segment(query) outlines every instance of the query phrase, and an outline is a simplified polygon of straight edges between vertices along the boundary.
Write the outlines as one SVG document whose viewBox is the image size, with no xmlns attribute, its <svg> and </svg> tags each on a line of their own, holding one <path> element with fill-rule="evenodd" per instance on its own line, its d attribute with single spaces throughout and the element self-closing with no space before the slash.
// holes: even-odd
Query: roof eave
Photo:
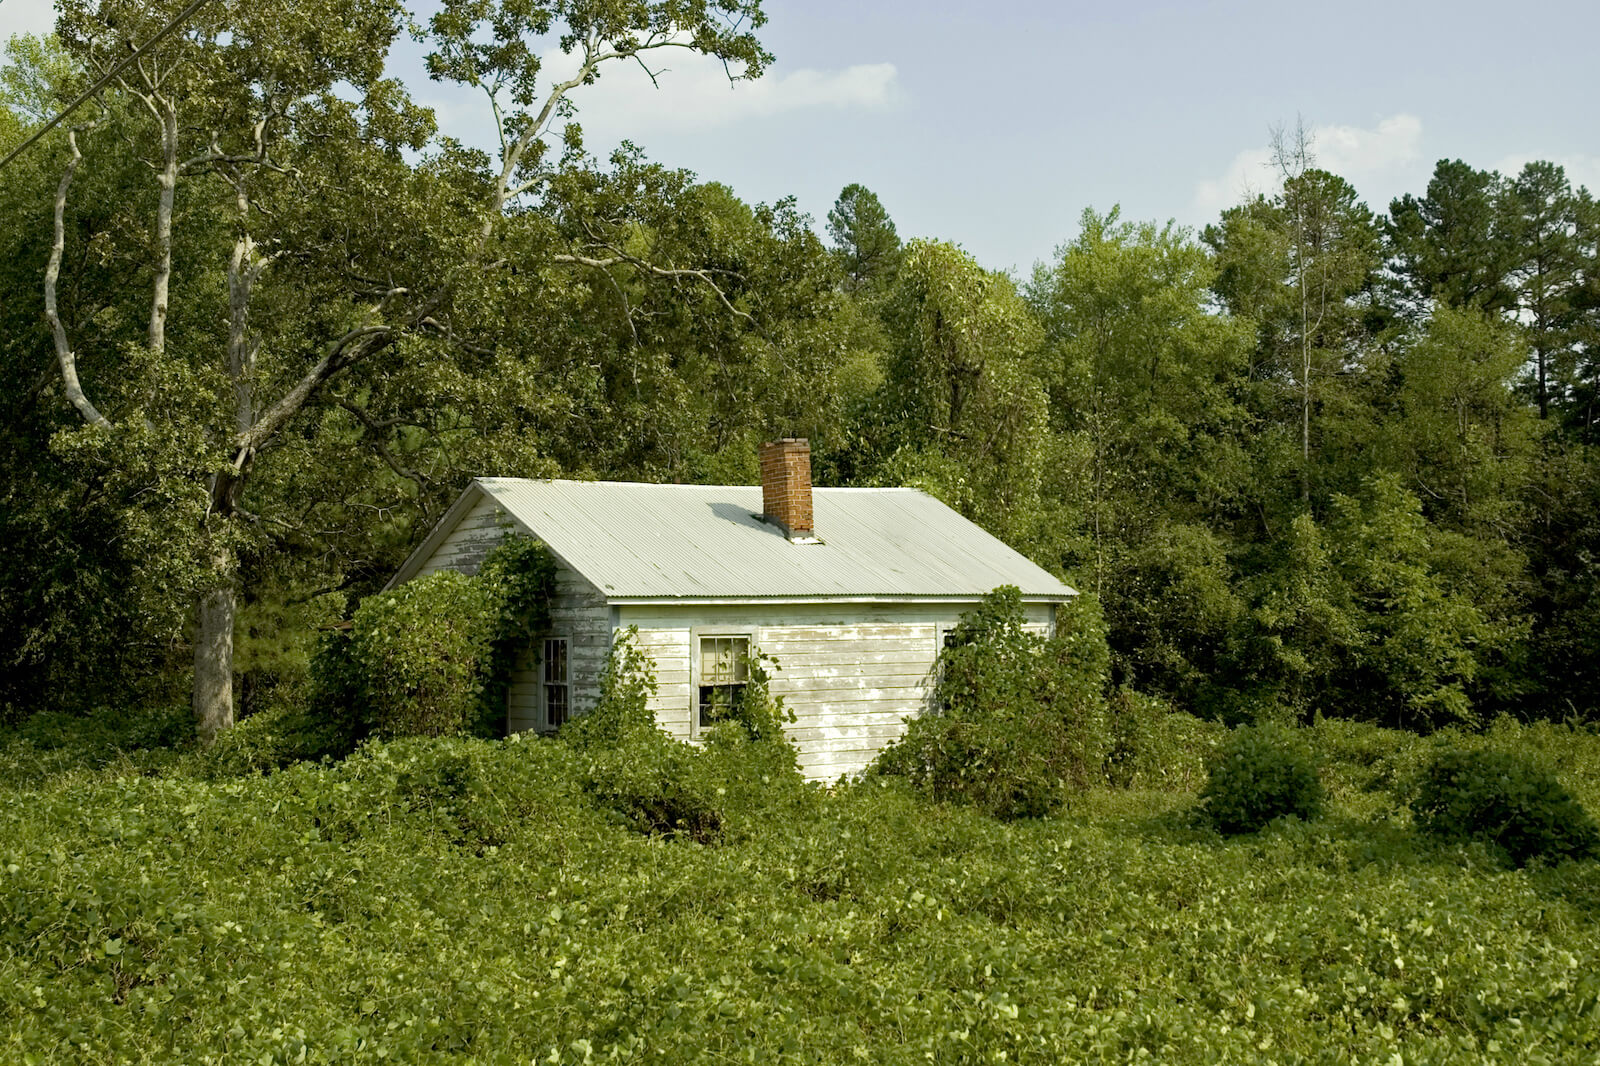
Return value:
<svg viewBox="0 0 1600 1066">
<path fill-rule="evenodd" d="M 976 603 L 982 600 L 984 593 L 928 595 L 867 594 L 853 595 L 712 596 L 662 596 L 658 595 L 624 596 L 603 592 L 609 604 L 619 606 L 772 605 L 831 603 L 872 603 L 924 604 Z M 1075 589 L 1062 593 L 1022 593 L 1021 598 L 1024 603 L 1066 603 L 1078 596 Z"/>
</svg>

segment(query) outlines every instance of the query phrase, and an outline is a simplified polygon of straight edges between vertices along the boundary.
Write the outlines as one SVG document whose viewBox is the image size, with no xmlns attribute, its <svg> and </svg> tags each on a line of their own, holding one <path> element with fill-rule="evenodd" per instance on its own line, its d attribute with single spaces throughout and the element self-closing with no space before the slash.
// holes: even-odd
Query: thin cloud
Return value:
<svg viewBox="0 0 1600 1066">
<path fill-rule="evenodd" d="M 1360 192 L 1380 191 L 1409 186 L 1423 160 L 1421 151 L 1422 123 L 1417 116 L 1402 113 L 1384 119 L 1371 128 L 1343 125 L 1314 126 L 1310 131 L 1314 165 L 1345 178 Z M 1223 175 L 1197 183 L 1191 208 L 1200 218 L 1214 218 L 1219 212 L 1257 194 L 1272 195 L 1281 189 L 1280 176 L 1271 164 L 1271 149 L 1265 146 L 1245 149 L 1236 155 Z"/>
<path fill-rule="evenodd" d="M 894 106 L 899 96 L 898 70 L 893 63 L 862 64 L 834 70 L 804 68 L 791 71 L 772 70 L 756 81 L 731 81 L 720 60 L 693 52 L 673 50 L 644 57 L 657 74 L 655 83 L 638 64 L 614 64 L 604 68 L 597 82 L 572 94 L 585 132 L 606 139 L 619 139 L 648 131 L 699 131 L 796 111 L 823 109 L 881 112 Z M 577 65 L 572 58 L 557 51 L 543 56 L 550 80 L 559 79 Z"/>
<path fill-rule="evenodd" d="M 1493 168 L 1505 177 L 1514 178 L 1528 162 L 1543 160 L 1562 166 L 1569 181 L 1575 189 L 1581 185 L 1593 193 L 1600 193 L 1600 156 L 1579 154 L 1551 156 L 1518 153 L 1505 156 L 1495 163 Z"/>
</svg>

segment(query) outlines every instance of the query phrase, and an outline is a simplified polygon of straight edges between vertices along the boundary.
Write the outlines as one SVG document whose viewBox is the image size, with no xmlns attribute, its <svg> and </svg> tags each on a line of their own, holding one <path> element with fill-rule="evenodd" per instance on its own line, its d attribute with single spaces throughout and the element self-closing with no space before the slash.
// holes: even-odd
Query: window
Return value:
<svg viewBox="0 0 1600 1066">
<path fill-rule="evenodd" d="M 940 624 L 937 628 L 937 643 L 935 651 L 935 661 L 932 677 L 933 682 L 932 703 L 935 709 L 942 711 L 949 709 L 945 689 L 948 678 L 944 652 L 971 642 L 972 632 L 959 628 L 960 623 Z"/>
<path fill-rule="evenodd" d="M 568 641 L 564 638 L 548 638 L 543 641 L 542 674 L 542 697 L 545 717 L 544 726 L 548 729 L 555 729 L 568 721 L 570 708 L 570 693 L 568 651 Z"/>
<path fill-rule="evenodd" d="M 695 724 L 697 730 L 709 726 L 726 715 L 727 709 L 735 705 L 749 681 L 750 636 L 746 635 L 707 635 L 698 638 L 698 705 Z"/>
</svg>

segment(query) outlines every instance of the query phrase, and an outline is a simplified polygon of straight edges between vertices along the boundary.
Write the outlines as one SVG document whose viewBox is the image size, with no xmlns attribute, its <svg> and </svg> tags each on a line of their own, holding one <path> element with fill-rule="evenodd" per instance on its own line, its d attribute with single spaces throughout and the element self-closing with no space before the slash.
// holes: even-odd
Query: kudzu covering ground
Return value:
<svg viewBox="0 0 1600 1066">
<path fill-rule="evenodd" d="M 262 776 L 216 778 L 193 754 L 83 760 L 13 736 L 0 759 L 0 1062 L 447 1062 L 1576 1063 L 1600 1058 L 1600 864 L 1512 869 L 1481 845 L 1443 846 L 1414 834 L 1397 792 L 1434 740 L 1328 722 L 1314 730 L 1334 802 L 1321 821 L 1277 823 L 1258 835 L 1224 839 L 1195 821 L 1196 750 L 1180 751 L 1133 790 L 1090 790 L 1051 819 L 1000 823 L 968 809 L 930 805 L 897 780 L 873 779 L 831 791 L 775 781 L 731 799 L 720 843 L 640 834 L 583 794 L 581 755 L 557 740 L 409 741 L 367 746 L 351 758 Z M 1600 737 L 1556 726 L 1502 726 L 1489 737 L 1551 764 L 1591 811 L 1600 810 Z M 1189 747 L 1216 742 L 1201 729 Z"/>
</svg>

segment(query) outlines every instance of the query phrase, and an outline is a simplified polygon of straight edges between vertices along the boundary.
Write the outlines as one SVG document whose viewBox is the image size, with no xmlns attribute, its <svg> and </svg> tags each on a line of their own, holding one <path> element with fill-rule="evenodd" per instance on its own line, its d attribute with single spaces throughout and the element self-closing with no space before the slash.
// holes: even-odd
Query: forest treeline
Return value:
<svg viewBox="0 0 1600 1066">
<path fill-rule="evenodd" d="M 597 161 L 573 122 L 554 137 L 582 83 L 535 90 L 528 55 L 485 45 L 477 6 L 447 3 L 429 26 L 437 76 L 505 91 L 499 154 L 455 142 L 383 72 L 382 57 L 402 28 L 387 3 L 342 0 L 322 16 L 205 12 L 169 53 L 130 69 L 92 106 L 0 171 L 0 671 L 0 717 L 183 697 L 195 675 L 214 728 L 298 691 L 318 632 L 382 585 L 473 475 L 756 483 L 756 444 L 781 433 L 811 438 L 818 484 L 921 486 L 1100 601 L 1118 680 L 1208 718 L 1339 716 L 1425 730 L 1496 714 L 1600 721 L 1600 204 L 1547 161 L 1507 175 L 1444 159 L 1425 188 L 1373 209 L 1347 181 L 1293 154 L 1281 190 L 1232 207 L 1200 232 L 1085 210 L 1079 231 L 1025 279 L 988 269 L 947 240 L 900 240 L 885 204 L 860 184 L 845 187 L 820 233 L 792 201 L 750 205 L 723 184 L 657 164 L 632 145 Z M 128 3 L 70 7 L 54 40 L 14 39 L 0 72 L 0 147 L 15 144 L 178 5 Z M 765 64 L 755 2 L 717 5 L 754 16 L 741 24 L 684 4 L 697 47 L 754 74 Z M 642 3 L 597 5 L 572 26 L 574 47 L 597 67 L 645 48 L 605 51 Z"/>
</svg>

